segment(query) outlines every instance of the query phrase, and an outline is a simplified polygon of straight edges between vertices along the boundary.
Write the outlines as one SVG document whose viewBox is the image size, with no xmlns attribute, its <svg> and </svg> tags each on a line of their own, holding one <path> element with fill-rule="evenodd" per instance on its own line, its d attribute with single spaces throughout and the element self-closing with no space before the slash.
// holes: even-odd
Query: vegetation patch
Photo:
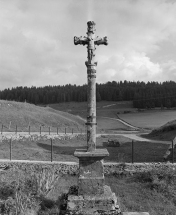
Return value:
<svg viewBox="0 0 176 215">
<path fill-rule="evenodd" d="M 119 175 L 106 177 L 106 184 L 109 184 L 114 192 L 117 194 L 120 200 L 120 206 L 122 211 L 127 211 L 136 212 L 134 211 L 143 212 L 149 212 L 150 215 L 175 215 L 176 207 L 176 194 L 175 196 L 176 183 L 174 178 L 176 173 L 175 174 L 175 170 L 164 171 L 160 170 L 154 170 L 146 172 L 140 173 L 134 175 L 122 176 Z"/>
<path fill-rule="evenodd" d="M 77 195 L 78 188 L 77 187 L 77 176 L 59 174 L 55 169 L 49 168 L 42 169 L 40 166 L 34 171 L 27 171 L 24 169 L 9 169 L 1 173 L 0 182 L 0 214 L 24 215 L 33 214 L 40 215 L 38 214 L 47 215 L 60 214 L 60 212 L 66 208 L 68 194 L 73 194 Z M 105 184 L 110 186 L 113 192 L 115 192 L 119 199 L 121 211 L 137 211 L 141 212 L 148 211 L 152 215 L 175 215 L 176 207 L 176 173 L 175 169 L 169 169 L 167 170 L 162 168 L 134 174 L 122 175 L 117 174 L 105 176 Z"/>
</svg>

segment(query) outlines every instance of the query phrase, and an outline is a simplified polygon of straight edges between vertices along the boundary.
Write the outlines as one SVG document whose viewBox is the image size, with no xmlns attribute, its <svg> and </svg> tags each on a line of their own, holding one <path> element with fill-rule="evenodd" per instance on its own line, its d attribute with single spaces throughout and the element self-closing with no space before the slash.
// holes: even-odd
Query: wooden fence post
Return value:
<svg viewBox="0 0 176 215">
<path fill-rule="evenodd" d="M 51 163 L 53 160 L 53 141 L 51 137 Z"/>
<path fill-rule="evenodd" d="M 134 162 L 134 143 L 132 139 L 132 165 Z"/>
<path fill-rule="evenodd" d="M 1 134 L 3 134 L 3 123 L 1 129 Z"/>
<path fill-rule="evenodd" d="M 17 126 L 16 124 L 16 129 L 15 133 L 17 134 Z"/>
<path fill-rule="evenodd" d="M 72 135 L 73 133 L 73 127 L 72 129 Z"/>
<path fill-rule="evenodd" d="M 174 141 L 172 139 L 172 163 L 174 163 Z"/>
<path fill-rule="evenodd" d="M 12 137 L 10 140 L 10 162 L 12 159 Z"/>
<path fill-rule="evenodd" d="M 66 127 L 65 129 L 65 135 L 66 133 Z"/>
<path fill-rule="evenodd" d="M 57 128 L 57 136 L 58 134 L 58 126 Z"/>
<path fill-rule="evenodd" d="M 30 134 L 30 125 L 29 127 L 29 136 Z"/>
<path fill-rule="evenodd" d="M 41 134 L 41 125 L 40 127 L 40 136 Z"/>
<path fill-rule="evenodd" d="M 50 125 L 49 127 L 49 136 L 50 134 Z"/>
</svg>

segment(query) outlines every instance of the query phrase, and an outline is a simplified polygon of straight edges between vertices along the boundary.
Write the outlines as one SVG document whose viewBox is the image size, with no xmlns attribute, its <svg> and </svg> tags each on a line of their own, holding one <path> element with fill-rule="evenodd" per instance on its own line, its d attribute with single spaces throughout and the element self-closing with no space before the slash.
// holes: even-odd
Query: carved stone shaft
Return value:
<svg viewBox="0 0 176 215">
<path fill-rule="evenodd" d="M 96 148 L 96 110 L 96 69 L 97 63 L 91 64 L 90 64 L 87 62 L 86 61 L 87 71 L 88 84 L 87 93 L 87 97 L 88 95 L 87 102 L 88 106 L 87 107 L 87 124 L 86 122 L 87 128 L 87 151 L 94 151 Z"/>
</svg>

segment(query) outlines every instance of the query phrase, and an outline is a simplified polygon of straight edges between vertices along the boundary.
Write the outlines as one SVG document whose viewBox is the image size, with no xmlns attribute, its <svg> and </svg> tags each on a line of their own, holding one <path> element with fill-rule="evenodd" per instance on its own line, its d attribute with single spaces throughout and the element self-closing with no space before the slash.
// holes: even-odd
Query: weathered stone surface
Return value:
<svg viewBox="0 0 176 215">
<path fill-rule="evenodd" d="M 103 158 L 109 154 L 107 150 L 108 149 L 97 149 L 97 150 L 90 152 L 88 152 L 84 150 L 76 150 L 75 155 L 76 156 L 79 158 L 79 172 L 78 187 L 79 187 L 78 191 L 79 195 L 90 195 L 103 194 L 104 190 L 104 172 L 102 158 Z"/>
<path fill-rule="evenodd" d="M 83 157 L 81 158 L 90 157 L 88 158 L 92 157 L 96 157 L 100 159 L 99 160 L 103 159 L 104 157 L 109 156 L 109 151 L 108 153 L 107 149 L 97 149 L 93 151 L 90 152 L 85 149 L 80 149 L 82 150 L 78 149 L 80 150 L 76 150 L 74 154 L 74 156 L 79 158 Z"/>
<path fill-rule="evenodd" d="M 95 158 L 91 158 L 83 159 L 80 158 L 79 163 L 79 171 L 80 177 L 87 177 L 85 178 L 94 177 L 104 177 L 103 169 L 103 165 L 101 160 L 97 160 L 96 156 Z"/>
<path fill-rule="evenodd" d="M 119 214 L 119 207 L 117 204 L 117 198 L 114 192 L 113 194 L 110 187 L 105 185 L 103 194 L 99 195 L 81 195 L 75 196 L 77 195 L 72 195 L 68 196 L 67 209 L 67 214 L 82 214 L 86 215 L 101 214 Z"/>
<path fill-rule="evenodd" d="M 78 191 L 79 195 L 91 195 L 102 194 L 104 191 L 103 187 L 104 185 L 104 177 L 101 177 L 97 178 L 99 177 L 92 178 L 94 177 L 84 178 L 80 178 L 79 176 L 78 183 L 79 188 Z"/>
</svg>

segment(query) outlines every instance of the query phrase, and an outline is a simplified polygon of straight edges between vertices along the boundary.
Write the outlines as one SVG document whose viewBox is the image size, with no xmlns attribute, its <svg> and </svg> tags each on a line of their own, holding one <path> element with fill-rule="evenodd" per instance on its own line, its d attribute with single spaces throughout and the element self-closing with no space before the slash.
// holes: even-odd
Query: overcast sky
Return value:
<svg viewBox="0 0 176 215">
<path fill-rule="evenodd" d="M 0 0 L 0 89 L 9 88 L 17 86 L 36 86 L 57 85 L 74 84 L 81 85 L 87 83 L 87 78 L 85 62 L 87 58 L 87 53 L 86 46 L 79 45 L 75 46 L 73 42 L 73 36 L 86 36 L 87 28 L 87 21 L 92 20 L 96 22 L 96 35 L 102 37 L 107 36 L 109 42 L 108 46 L 98 46 L 96 50 L 96 58 L 98 62 L 97 71 L 97 83 L 103 83 L 110 81 L 118 81 L 122 80 L 135 81 L 157 81 L 162 82 L 168 80 L 176 81 L 176 0 Z"/>
</svg>

